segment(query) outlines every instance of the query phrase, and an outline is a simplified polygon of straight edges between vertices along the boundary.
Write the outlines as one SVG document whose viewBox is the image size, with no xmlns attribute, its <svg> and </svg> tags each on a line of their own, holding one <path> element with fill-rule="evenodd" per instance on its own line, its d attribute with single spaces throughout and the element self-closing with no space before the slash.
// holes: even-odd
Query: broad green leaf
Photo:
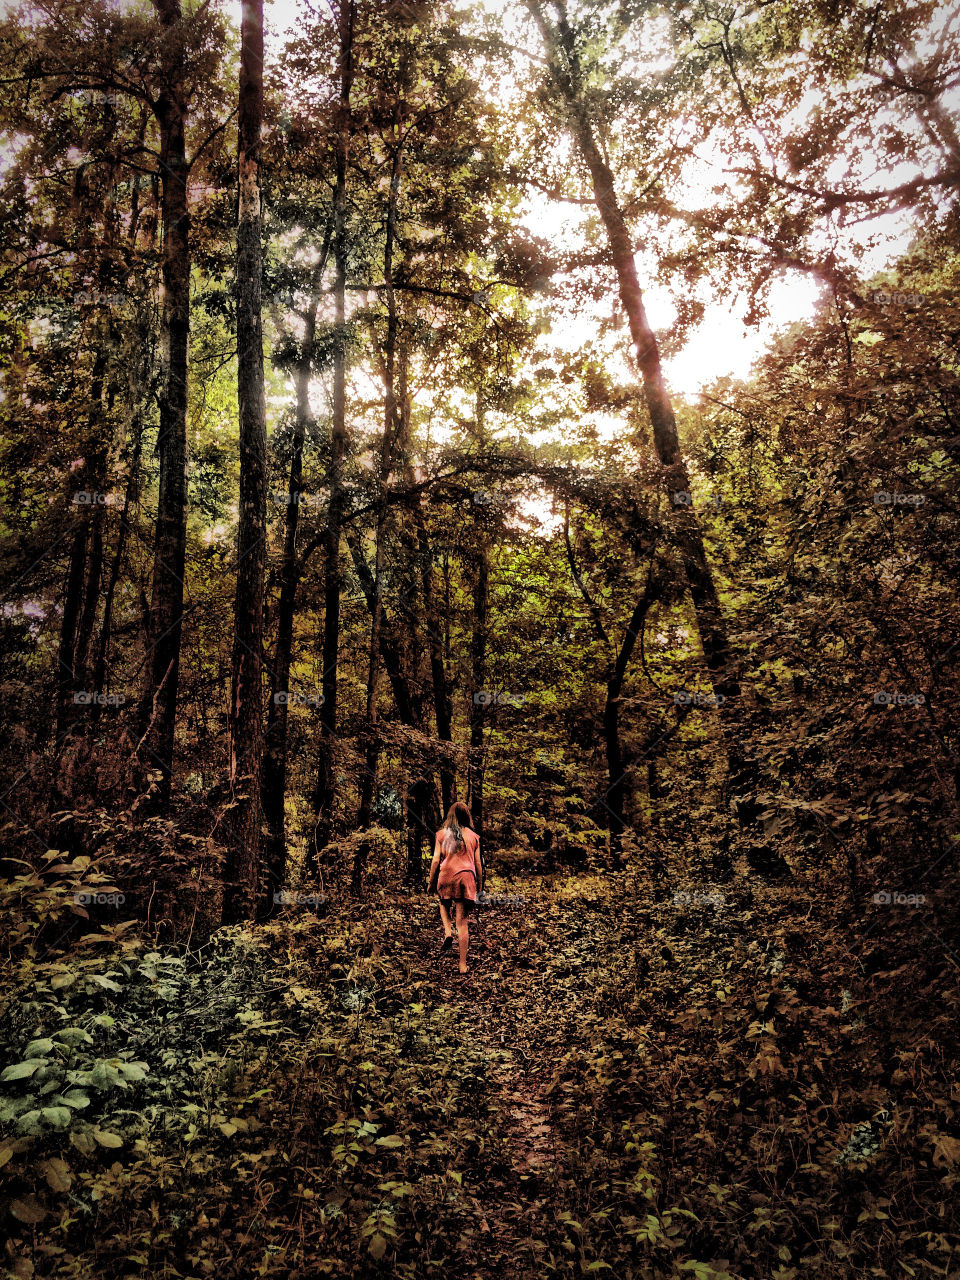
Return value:
<svg viewBox="0 0 960 1280">
<path fill-rule="evenodd" d="M 29 1061 L 16 1063 L 6 1067 L 0 1075 L 0 1081 L 4 1082 L 26 1078 L 32 1076 L 41 1066 L 45 1065 L 45 1059 L 33 1059 Z"/>
<path fill-rule="evenodd" d="M 69 1107 L 65 1106 L 52 1106 L 42 1108 L 41 1115 L 46 1122 L 59 1129 L 67 1128 L 72 1120 L 72 1113 Z"/>
<path fill-rule="evenodd" d="M 63 1102 L 68 1106 L 75 1109 L 80 1109 L 84 1108 L 90 1104 L 90 1099 L 88 1095 L 79 1089 L 71 1089 L 60 1095 Z"/>
<path fill-rule="evenodd" d="M 54 1047 L 54 1043 L 52 1039 L 46 1038 L 42 1038 L 31 1041 L 27 1046 L 24 1052 L 25 1059 L 32 1059 L 45 1056 L 53 1051 Z"/>
<path fill-rule="evenodd" d="M 113 1149 L 122 1147 L 123 1141 L 119 1136 L 111 1132 L 98 1129 L 93 1129 L 93 1136 L 98 1144 L 104 1147 Z"/>
<path fill-rule="evenodd" d="M 93 1044 L 93 1038 L 83 1029 L 79 1027 L 66 1027 L 54 1033 L 54 1039 L 62 1041 L 70 1046 L 74 1046 L 78 1044 Z"/>
<path fill-rule="evenodd" d="M 90 980 L 96 983 L 105 989 L 117 992 L 122 992 L 122 987 L 111 979 L 99 974 L 89 975 Z"/>
</svg>

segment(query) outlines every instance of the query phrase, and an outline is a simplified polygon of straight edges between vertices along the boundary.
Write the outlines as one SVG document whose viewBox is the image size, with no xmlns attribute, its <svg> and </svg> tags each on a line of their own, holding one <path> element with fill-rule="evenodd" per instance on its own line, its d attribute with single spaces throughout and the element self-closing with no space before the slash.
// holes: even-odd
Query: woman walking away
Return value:
<svg viewBox="0 0 960 1280">
<path fill-rule="evenodd" d="M 478 837 L 473 827 L 470 811 L 464 803 L 456 802 L 450 807 L 442 827 L 436 834 L 435 848 L 430 869 L 429 892 L 438 892 L 440 913 L 444 930 L 441 952 L 452 948 L 452 914 L 455 907 L 459 949 L 459 969 L 461 974 L 468 973 L 467 956 L 469 941 L 469 913 L 474 910 L 482 888 L 483 874 Z"/>
</svg>

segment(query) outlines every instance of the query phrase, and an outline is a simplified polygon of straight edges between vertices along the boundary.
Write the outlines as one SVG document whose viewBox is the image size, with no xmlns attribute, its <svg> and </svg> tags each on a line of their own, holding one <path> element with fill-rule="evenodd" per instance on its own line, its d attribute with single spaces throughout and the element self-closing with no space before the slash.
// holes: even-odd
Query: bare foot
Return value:
<svg viewBox="0 0 960 1280">
<path fill-rule="evenodd" d="M 464 964 L 460 964 L 459 971 L 461 974 L 465 974 L 469 972 L 468 966 Z"/>
</svg>

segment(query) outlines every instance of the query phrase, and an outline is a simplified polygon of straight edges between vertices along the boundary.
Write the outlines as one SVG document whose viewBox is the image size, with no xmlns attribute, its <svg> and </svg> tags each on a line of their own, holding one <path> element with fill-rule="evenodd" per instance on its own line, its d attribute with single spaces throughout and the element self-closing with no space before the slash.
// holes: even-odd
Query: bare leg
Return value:
<svg viewBox="0 0 960 1280">
<path fill-rule="evenodd" d="M 464 973 L 468 972 L 467 957 L 469 942 L 469 917 L 463 902 L 457 901 L 456 906 L 456 915 L 459 949 L 459 972 Z"/>
<path fill-rule="evenodd" d="M 452 933 L 452 921 L 448 910 L 443 901 L 439 901 L 439 908 L 444 931 L 445 938 L 451 937 Z"/>
</svg>

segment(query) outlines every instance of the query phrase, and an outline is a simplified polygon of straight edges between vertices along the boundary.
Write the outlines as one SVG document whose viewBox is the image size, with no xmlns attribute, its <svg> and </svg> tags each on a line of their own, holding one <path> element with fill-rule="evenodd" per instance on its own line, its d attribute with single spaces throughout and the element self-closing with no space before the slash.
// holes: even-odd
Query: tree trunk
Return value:
<svg viewBox="0 0 960 1280">
<path fill-rule="evenodd" d="M 413 885 L 420 885 L 423 880 L 423 846 L 425 842 L 432 846 L 434 835 L 434 827 L 431 821 L 430 807 L 434 791 L 433 782 L 428 778 L 422 776 L 413 780 L 408 788 L 407 799 L 408 861 L 407 873 L 409 882 Z"/>
<path fill-rule="evenodd" d="M 56 727 L 58 743 L 75 719 L 73 696 L 77 691 L 76 674 L 73 667 L 77 632 L 82 605 L 84 573 L 89 522 L 77 512 L 78 526 L 73 536 L 63 602 L 58 653 L 57 708 Z"/>
<path fill-rule="evenodd" d="M 396 211 L 401 168 L 401 144 L 397 143 L 393 158 L 384 247 L 384 279 L 386 284 L 387 326 L 383 365 L 384 383 L 384 427 L 377 477 L 379 503 L 376 523 L 374 561 L 374 593 L 368 654 L 366 717 L 367 744 L 359 797 L 358 828 L 362 831 L 370 826 L 380 752 L 377 721 L 378 715 L 379 652 L 382 611 L 381 576 L 387 505 L 387 494 L 392 466 L 393 445 L 397 428 L 396 416 L 395 373 L 398 323 L 395 292 L 393 286 L 393 259 L 396 228 Z M 369 843 L 363 842 L 356 849 L 351 880 L 353 891 L 359 894 L 369 857 Z"/>
<path fill-rule="evenodd" d="M 473 587 L 473 632 L 471 646 L 470 756 L 468 780 L 468 802 L 476 831 L 484 849 L 484 812 L 483 808 L 484 768 L 484 722 L 485 708 L 476 702 L 474 695 L 485 688 L 489 606 L 489 571 L 488 550 L 484 537 L 478 532 L 478 545 L 475 552 L 476 569 Z"/>
<path fill-rule="evenodd" d="M 353 73 L 353 50 L 354 0 L 340 0 L 338 15 L 340 46 L 340 90 L 335 155 L 334 226 L 335 286 L 335 314 L 338 331 L 333 366 L 332 440 L 329 473 L 330 496 L 325 550 L 324 615 L 322 646 L 322 688 L 321 735 L 317 780 L 313 800 L 316 824 L 309 856 L 310 866 L 317 867 L 322 849 L 330 842 L 335 794 L 334 753 L 338 721 L 338 670 L 341 584 L 340 553 L 344 499 L 341 473 L 346 452 L 346 390 L 347 350 L 346 346 L 347 202 L 346 182 L 351 122 L 350 101 Z"/>
<path fill-rule="evenodd" d="M 401 642 L 392 619 L 386 613 L 380 601 L 379 651 L 389 678 L 398 714 L 402 723 L 412 727 L 422 728 L 422 724 L 404 667 Z M 352 554 L 353 563 L 362 587 L 371 617 L 375 609 L 376 596 L 374 576 L 365 560 L 357 537 L 347 532 L 347 542 Z"/>
<path fill-rule="evenodd" d="M 148 766 L 158 766 L 161 774 L 156 805 L 162 812 L 168 808 L 171 792 L 181 647 L 185 562 L 187 493 L 187 377 L 190 312 L 190 260 L 185 137 L 186 108 L 180 84 L 169 83 L 159 95 L 154 108 L 160 127 L 162 269 L 161 344 L 163 364 L 158 449 L 160 473 L 146 679 L 141 706 Z M 182 19 L 180 0 L 154 0 L 163 27 L 170 30 Z"/>
<path fill-rule="evenodd" d="M 296 372 L 296 407 L 290 466 L 277 620 L 277 637 L 273 662 L 263 767 L 262 797 L 267 837 L 263 907 L 265 914 L 273 914 L 274 894 L 282 888 L 286 873 L 285 808 L 287 763 L 288 701 L 281 695 L 289 693 L 289 676 L 292 659 L 293 629 L 300 572 L 296 543 L 299 520 L 303 446 L 310 415 L 309 392 L 319 299 L 315 299 L 306 316 L 301 358 Z"/>
<path fill-rule="evenodd" d="M 441 631 L 441 619 L 434 594 L 432 553 L 422 512 L 417 498 L 417 505 L 414 512 L 418 553 L 421 566 L 421 579 L 424 607 L 424 616 L 430 660 L 431 679 L 438 740 L 452 743 L 452 710 L 443 651 L 443 637 Z M 454 800 L 455 771 L 447 761 L 440 763 L 441 802 L 445 814 Z"/>
<path fill-rule="evenodd" d="M 103 479 L 103 449 L 92 450 L 92 461 L 85 463 L 82 474 L 87 489 L 75 491 L 70 498 L 75 499 L 85 495 L 86 501 L 70 502 L 80 523 L 73 540 L 64 599 L 58 658 L 57 739 L 82 717 L 82 707 L 95 705 L 74 702 L 74 694 L 97 693 L 86 686 L 86 660 L 90 631 L 95 617 L 102 561 Z M 98 439 L 101 426 L 99 418 L 107 359 L 102 349 L 96 355 L 91 375 L 90 403 L 87 448 Z M 91 553 L 89 573 L 87 569 L 88 549 Z"/>
<path fill-rule="evenodd" d="M 619 865 L 622 855 L 622 837 L 625 826 L 625 812 L 629 791 L 629 785 L 620 736 L 619 718 L 620 700 L 627 668 L 644 625 L 645 618 L 654 601 L 653 556 L 643 594 L 637 602 L 623 638 L 613 669 L 608 679 L 604 718 L 605 747 L 610 785 L 605 802 L 610 816 L 609 827 L 612 853 L 615 864 Z"/>
<path fill-rule="evenodd" d="M 93 687 L 103 690 L 106 680 L 107 660 L 112 624 L 113 605 L 121 571 L 126 544 L 131 508 L 137 500 L 140 476 L 142 429 L 138 414 L 134 407 L 132 420 L 134 433 L 123 505 L 120 517 L 116 549 L 105 594 L 103 611 L 94 666 Z M 103 708 L 99 704 L 94 710 L 94 719 L 98 718 Z"/>
<path fill-rule="evenodd" d="M 263 0 L 243 0 L 239 89 L 239 129 L 237 267 L 237 326 L 240 469 L 239 493 L 238 558 L 231 687 L 229 779 L 232 803 L 227 832 L 228 845 L 224 876 L 223 922 L 230 923 L 251 917 L 258 903 L 263 821 L 261 782 L 263 747 L 263 691 L 262 670 L 264 579 L 266 559 L 266 505 L 267 459 L 262 327 L 262 265 L 260 179 L 259 173 L 263 96 Z"/>
<path fill-rule="evenodd" d="M 735 659 L 729 641 L 714 578 L 706 556 L 699 521 L 689 499 L 689 478 L 681 453 L 674 412 L 663 378 L 658 343 L 646 314 L 636 269 L 631 238 L 616 197 L 612 173 L 599 151 L 584 94 L 575 37 L 567 20 L 564 0 L 553 0 L 558 16 L 555 26 L 547 21 L 539 0 L 524 0 L 539 28 L 549 60 L 551 75 L 565 102 L 569 128 L 591 177 L 594 198 L 605 227 L 618 282 L 620 298 L 626 314 L 652 427 L 654 446 L 664 470 L 665 485 L 672 501 L 676 530 L 707 667 L 718 704 L 726 707 L 719 718 L 729 759 L 732 790 L 741 791 L 755 782 L 752 771 L 746 770 L 742 746 L 742 713 L 739 704 L 740 690 Z M 750 804 L 740 807 L 740 819 L 748 825 L 752 818 Z"/>
<path fill-rule="evenodd" d="M 77 642 L 73 665 L 77 680 L 86 689 L 92 688 L 97 694 L 104 690 L 92 680 L 92 674 L 88 669 L 88 658 L 91 638 L 95 631 L 103 566 L 103 532 L 105 507 L 101 499 L 106 472 L 105 457 L 101 448 L 95 455 L 92 470 L 94 489 L 98 495 L 98 501 L 91 514 L 90 523 L 90 544 L 83 607 L 77 634 Z M 99 703 L 91 705 L 89 719 L 93 719 Z"/>
<path fill-rule="evenodd" d="M 119 517 L 116 548 L 105 590 L 103 610 L 93 667 L 93 686 L 102 691 L 106 684 L 114 601 L 120 578 L 128 535 L 131 510 L 139 501 L 143 430 L 140 409 L 147 381 L 147 365 L 149 358 L 143 353 L 148 344 L 144 341 L 140 344 L 137 357 L 128 359 L 123 370 L 116 370 L 108 390 L 108 406 L 112 407 L 119 389 L 118 381 L 122 374 L 126 378 L 127 438 L 130 448 L 123 505 Z M 128 255 L 136 253 L 141 214 L 139 187 L 135 184 L 131 196 L 131 211 L 124 249 Z M 144 145 L 149 118 L 145 113 L 141 119 L 138 138 L 140 147 Z M 98 720 L 103 710 L 103 704 L 97 704 L 93 709 L 93 720 Z"/>
</svg>

